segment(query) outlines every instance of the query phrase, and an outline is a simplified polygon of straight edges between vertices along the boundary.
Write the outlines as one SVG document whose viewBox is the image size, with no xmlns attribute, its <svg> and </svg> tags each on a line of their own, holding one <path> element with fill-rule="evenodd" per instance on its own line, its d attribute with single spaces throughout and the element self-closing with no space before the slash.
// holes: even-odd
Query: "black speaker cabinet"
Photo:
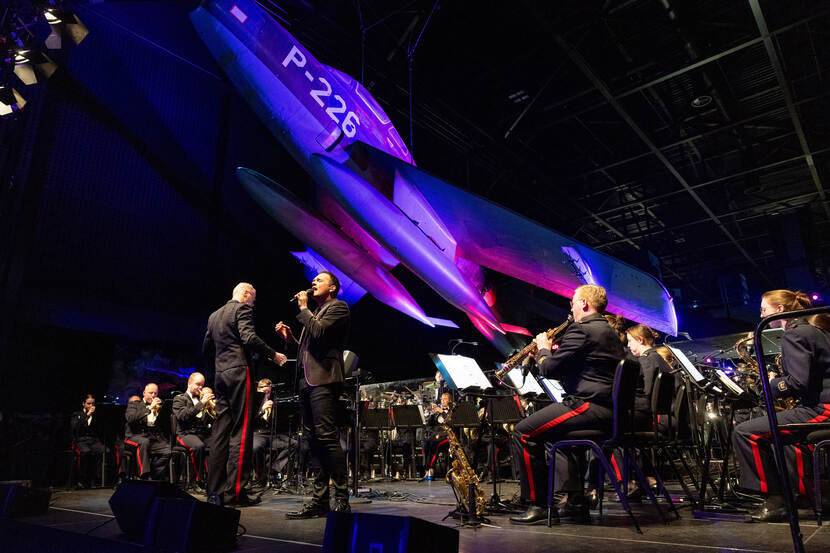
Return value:
<svg viewBox="0 0 830 553">
<path fill-rule="evenodd" d="M 154 502 L 158 498 L 173 498 L 197 500 L 185 492 L 167 482 L 155 481 L 130 480 L 120 484 L 109 500 L 110 507 L 122 532 L 133 542 L 141 542 L 147 529 L 149 518 Z"/>
<path fill-rule="evenodd" d="M 37 515 L 47 513 L 51 496 L 51 491 L 31 488 L 29 481 L 9 481 L 0 483 L 0 517 L 8 518 Z"/>
<path fill-rule="evenodd" d="M 328 516 L 324 537 L 323 553 L 458 553 L 459 533 L 457 529 L 444 526 L 413 517 L 360 513 L 342 514 L 331 512 Z"/>
<path fill-rule="evenodd" d="M 149 517 L 150 521 L 144 536 L 144 546 L 150 551 L 161 553 L 176 553 L 218 551 L 229 550 L 235 546 L 240 514 L 239 510 L 217 506 L 196 500 L 160 498 L 155 500 Z"/>
</svg>

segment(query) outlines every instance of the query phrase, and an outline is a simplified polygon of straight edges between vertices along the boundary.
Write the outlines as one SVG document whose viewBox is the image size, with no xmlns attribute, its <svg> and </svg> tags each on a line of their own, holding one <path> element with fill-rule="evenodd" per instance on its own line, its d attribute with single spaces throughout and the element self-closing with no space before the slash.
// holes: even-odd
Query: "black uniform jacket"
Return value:
<svg viewBox="0 0 830 553">
<path fill-rule="evenodd" d="M 102 437 L 101 424 L 101 417 L 93 412 L 91 423 L 88 423 L 88 418 L 84 411 L 80 410 L 72 413 L 70 420 L 70 424 L 73 442 L 77 442 L 79 438 L 93 437 L 100 440 Z"/>
<path fill-rule="evenodd" d="M 581 321 L 572 323 L 567 327 L 556 350 L 542 349 L 538 352 L 536 361 L 542 376 L 560 381 L 567 395 L 610 407 L 612 403 L 612 390 L 614 374 L 617 364 L 625 355 L 622 343 L 617 333 L 601 314 L 591 314 Z"/>
<path fill-rule="evenodd" d="M 657 376 L 660 372 L 670 373 L 671 369 L 668 364 L 653 347 L 642 354 L 637 360 L 639 362 L 642 381 L 642 389 L 638 386 L 635 402 L 635 410 L 643 412 L 651 412 L 651 400 L 654 386 Z"/>
<path fill-rule="evenodd" d="M 147 417 L 150 412 L 149 405 L 143 400 L 128 403 L 125 415 L 126 420 L 125 435 L 126 440 L 135 435 L 146 435 L 150 432 L 162 433 L 161 422 L 157 417 L 155 424 L 152 428 L 147 425 Z"/>
<path fill-rule="evenodd" d="M 803 405 L 812 407 L 821 404 L 830 404 L 830 333 L 812 325 L 801 319 L 793 319 L 788 322 L 782 341 L 782 361 L 786 376 L 771 380 L 771 390 L 774 398 L 794 396 L 800 398 Z"/>
<path fill-rule="evenodd" d="M 204 412 L 205 406 L 201 401 L 193 402 L 190 396 L 186 393 L 182 393 L 175 396 L 173 400 L 172 409 L 177 422 L 177 432 L 182 435 L 191 434 L 202 435 L 209 432 L 208 428 L 209 418 L 207 414 L 202 414 L 201 418 L 197 415 Z"/>
<path fill-rule="evenodd" d="M 249 305 L 232 299 L 210 315 L 207 330 L 203 343 L 203 353 L 208 363 L 214 362 L 216 373 L 228 369 L 242 366 L 251 365 L 249 357 L 251 353 L 256 352 L 272 360 L 277 352 L 269 346 L 256 334 L 254 326 L 253 308 Z"/>
<path fill-rule="evenodd" d="M 307 309 L 301 309 L 296 318 L 303 326 L 298 348 L 298 360 L 303 366 L 306 383 L 311 386 L 316 386 L 344 381 L 344 364 L 343 355 L 350 326 L 350 312 L 346 302 L 332 298 L 327 301 L 313 313 Z"/>
</svg>

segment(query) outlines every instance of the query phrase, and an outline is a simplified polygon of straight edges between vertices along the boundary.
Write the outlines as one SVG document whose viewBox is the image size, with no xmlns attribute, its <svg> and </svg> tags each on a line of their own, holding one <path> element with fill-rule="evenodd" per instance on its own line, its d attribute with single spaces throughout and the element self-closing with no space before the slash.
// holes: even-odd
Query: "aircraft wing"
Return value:
<svg viewBox="0 0 830 553">
<path fill-rule="evenodd" d="M 677 321 L 672 298 L 662 284 L 653 276 L 615 258 L 600 252 L 501 206 L 458 188 L 413 166 L 368 145 L 360 143 L 352 146 L 352 159 L 363 160 L 368 156 L 373 166 L 381 167 L 396 179 L 401 178 L 415 185 L 455 239 L 457 256 L 567 297 L 571 296 L 575 288 L 583 284 L 600 284 L 607 290 L 609 302 L 608 311 L 671 335 L 677 334 Z"/>
</svg>

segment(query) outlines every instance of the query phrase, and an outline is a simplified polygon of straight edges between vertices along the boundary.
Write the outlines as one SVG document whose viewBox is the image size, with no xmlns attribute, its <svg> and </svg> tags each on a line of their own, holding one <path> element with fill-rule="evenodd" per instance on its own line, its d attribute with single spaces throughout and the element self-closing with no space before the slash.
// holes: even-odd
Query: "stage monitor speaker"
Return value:
<svg viewBox="0 0 830 553">
<path fill-rule="evenodd" d="M 37 515 L 47 513 L 51 496 L 51 491 L 32 488 L 29 481 L 8 481 L 0 483 L 0 517 L 7 518 Z"/>
<path fill-rule="evenodd" d="M 444 526 L 413 517 L 359 513 L 343 514 L 331 512 L 328 516 L 324 537 L 323 553 L 458 553 L 459 533 L 457 529 Z"/>
<path fill-rule="evenodd" d="M 157 498 L 153 505 L 143 543 L 147 550 L 159 553 L 174 553 L 220 551 L 227 551 L 235 547 L 240 515 L 240 510 L 222 507 L 191 499 Z"/>
<path fill-rule="evenodd" d="M 150 515 L 154 502 L 158 498 L 173 498 L 197 500 L 190 495 L 171 484 L 161 481 L 152 481 L 130 480 L 119 485 L 109 500 L 110 507 L 122 532 L 133 542 L 141 542 L 143 538 L 148 525 Z"/>
</svg>

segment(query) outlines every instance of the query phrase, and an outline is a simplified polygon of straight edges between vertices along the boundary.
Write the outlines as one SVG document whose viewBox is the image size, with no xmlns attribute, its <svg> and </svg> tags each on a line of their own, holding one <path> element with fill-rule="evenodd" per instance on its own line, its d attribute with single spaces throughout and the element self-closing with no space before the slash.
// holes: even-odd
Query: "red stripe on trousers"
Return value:
<svg viewBox="0 0 830 553">
<path fill-rule="evenodd" d="M 438 448 L 445 443 L 448 443 L 448 440 L 443 440 L 436 445 L 436 449 L 432 459 L 429 466 L 431 469 L 436 459 L 438 452 Z"/>
<path fill-rule="evenodd" d="M 757 472 L 759 477 L 760 485 L 760 491 L 766 493 L 768 489 L 758 444 L 758 440 L 769 438 L 770 432 L 759 434 L 754 434 L 749 437 Z"/>
<path fill-rule="evenodd" d="M 615 455 L 612 452 L 611 458 L 611 462 L 615 471 L 618 481 L 622 481 L 622 475 L 620 470 L 616 461 Z"/>
<path fill-rule="evenodd" d="M 250 389 L 250 380 L 249 367 L 246 365 L 246 387 L 244 407 L 244 414 L 242 436 L 240 445 L 240 449 L 235 487 L 235 497 L 238 498 L 240 494 L 240 484 L 243 460 L 245 440 L 247 435 L 248 415 L 249 406 L 248 405 Z"/>
<path fill-rule="evenodd" d="M 139 468 L 139 474 L 142 475 L 144 474 L 143 468 L 140 456 L 140 451 L 138 443 L 128 440 L 124 440 L 126 444 L 127 443 L 136 447 L 136 457 L 138 462 Z"/>
<path fill-rule="evenodd" d="M 823 404 L 824 409 L 823 413 L 806 422 L 810 423 L 819 422 L 825 421 L 830 416 L 830 404 Z"/>
<path fill-rule="evenodd" d="M 535 501 L 535 482 L 534 484 L 529 454 L 526 443 L 526 439 L 532 437 L 536 436 L 573 417 L 586 411 L 589 407 L 591 403 L 587 402 L 577 408 L 565 413 L 543 425 L 527 435 L 522 435 L 521 440 L 524 445 L 523 449 L 525 465 L 527 475 L 531 501 Z"/>
<path fill-rule="evenodd" d="M 177 440 L 180 444 L 182 446 L 187 449 L 189 454 L 194 471 L 196 475 L 196 481 L 199 482 L 199 474 L 198 467 L 195 461 L 193 450 L 183 442 L 179 436 L 177 436 Z"/>
<path fill-rule="evenodd" d="M 797 465 L 798 476 L 799 494 L 805 494 L 806 492 L 804 482 L 804 463 L 801 449 L 797 445 L 795 448 Z"/>
</svg>

